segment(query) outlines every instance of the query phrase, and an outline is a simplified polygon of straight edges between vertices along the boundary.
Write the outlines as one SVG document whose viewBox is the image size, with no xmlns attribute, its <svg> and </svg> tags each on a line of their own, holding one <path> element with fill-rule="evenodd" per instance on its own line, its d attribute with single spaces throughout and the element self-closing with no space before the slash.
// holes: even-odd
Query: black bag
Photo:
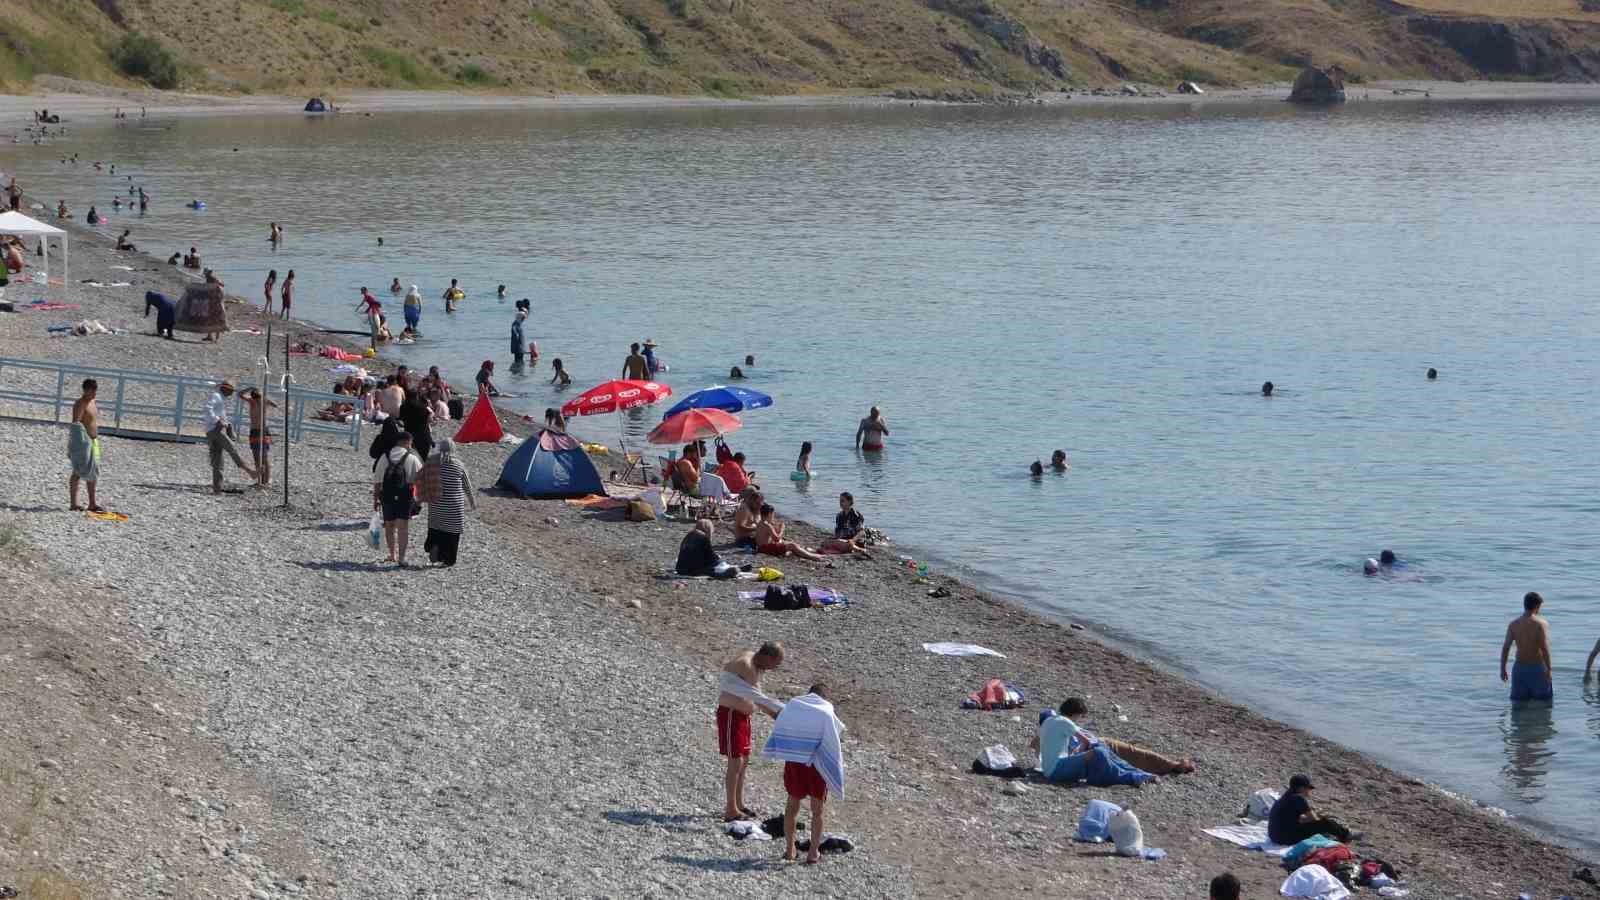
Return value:
<svg viewBox="0 0 1600 900">
<path fill-rule="evenodd" d="M 787 610 L 791 608 L 792 596 L 782 588 L 774 584 L 770 584 L 766 589 L 763 605 L 766 610 L 773 611 Z"/>
<path fill-rule="evenodd" d="M 406 480 L 404 456 L 399 464 L 390 460 L 382 480 L 381 491 L 382 504 L 386 510 L 404 509 L 413 510 L 413 495 L 410 486 Z"/>
<path fill-rule="evenodd" d="M 454 420 L 461 420 L 464 415 L 464 408 L 463 401 L 458 398 L 453 398 L 448 401 L 447 405 L 450 418 Z"/>
<path fill-rule="evenodd" d="M 803 584 L 796 584 L 791 590 L 793 603 L 791 608 L 798 609 L 806 609 L 811 608 L 814 604 L 809 594 L 809 590 L 807 586 Z"/>
</svg>

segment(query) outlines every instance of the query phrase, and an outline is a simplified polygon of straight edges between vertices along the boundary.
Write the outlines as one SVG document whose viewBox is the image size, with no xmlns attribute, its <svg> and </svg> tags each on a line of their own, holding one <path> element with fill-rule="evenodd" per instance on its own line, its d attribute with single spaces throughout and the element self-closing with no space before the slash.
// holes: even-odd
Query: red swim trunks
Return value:
<svg viewBox="0 0 1600 900">
<path fill-rule="evenodd" d="M 718 705 L 716 712 L 716 717 L 718 736 L 718 754 L 728 757 L 749 757 L 752 747 L 752 734 L 749 714 L 736 711 L 726 706 Z"/>
<path fill-rule="evenodd" d="M 820 774 L 812 765 L 792 762 L 785 762 L 783 778 L 785 788 L 789 797 L 799 799 L 808 797 L 822 799 L 827 797 L 827 784 Z"/>
</svg>

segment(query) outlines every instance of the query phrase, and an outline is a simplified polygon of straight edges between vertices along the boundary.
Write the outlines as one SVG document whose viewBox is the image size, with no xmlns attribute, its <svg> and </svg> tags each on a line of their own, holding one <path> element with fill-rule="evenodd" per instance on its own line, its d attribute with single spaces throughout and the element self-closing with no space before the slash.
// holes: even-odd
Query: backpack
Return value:
<svg viewBox="0 0 1600 900">
<path fill-rule="evenodd" d="M 391 509 L 398 508 L 403 504 L 409 505 L 413 499 L 411 488 L 406 479 L 404 462 L 409 455 L 409 451 L 398 464 L 390 458 L 383 477 L 380 495 L 384 506 Z"/>
</svg>

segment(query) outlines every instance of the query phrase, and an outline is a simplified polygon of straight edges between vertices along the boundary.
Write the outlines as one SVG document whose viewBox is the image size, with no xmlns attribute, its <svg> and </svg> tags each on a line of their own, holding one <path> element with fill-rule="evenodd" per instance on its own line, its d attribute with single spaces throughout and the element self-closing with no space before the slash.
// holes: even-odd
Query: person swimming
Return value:
<svg viewBox="0 0 1600 900">
<path fill-rule="evenodd" d="M 1404 568 L 1404 563 L 1399 562 L 1395 554 L 1392 550 L 1386 549 L 1380 552 L 1379 563 L 1384 569 Z"/>
<path fill-rule="evenodd" d="M 1035 478 L 1043 477 L 1044 467 L 1041 461 L 1036 460 L 1029 466 L 1030 475 Z"/>
<path fill-rule="evenodd" d="M 1070 466 L 1066 452 L 1060 449 L 1058 449 L 1053 452 L 1050 465 L 1052 469 L 1059 472 L 1069 470 Z"/>
<path fill-rule="evenodd" d="M 736 365 L 730 368 L 729 378 L 732 380 L 741 380 L 746 377 L 743 371 L 739 366 Z"/>
<path fill-rule="evenodd" d="M 1374 576 L 1380 573 L 1380 566 L 1378 560 L 1371 558 L 1367 558 L 1363 564 L 1363 574 L 1369 576 Z"/>
<path fill-rule="evenodd" d="M 1261 394 L 1265 397 L 1272 397 L 1274 390 L 1274 384 L 1270 381 L 1266 381 L 1261 388 Z"/>
<path fill-rule="evenodd" d="M 1438 376 L 1437 369 L 1430 367 L 1427 371 L 1426 376 L 1428 380 L 1436 380 Z"/>
</svg>

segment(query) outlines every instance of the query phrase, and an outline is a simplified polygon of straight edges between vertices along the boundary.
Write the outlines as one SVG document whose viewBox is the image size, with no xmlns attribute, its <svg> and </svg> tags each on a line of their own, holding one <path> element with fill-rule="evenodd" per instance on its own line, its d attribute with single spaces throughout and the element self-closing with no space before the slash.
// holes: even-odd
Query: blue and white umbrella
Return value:
<svg viewBox="0 0 1600 900">
<path fill-rule="evenodd" d="M 773 406 L 773 399 L 768 395 L 741 387 L 727 386 L 714 386 L 693 393 L 685 397 L 663 415 L 664 419 L 690 409 L 715 409 L 733 413 Z"/>
</svg>

